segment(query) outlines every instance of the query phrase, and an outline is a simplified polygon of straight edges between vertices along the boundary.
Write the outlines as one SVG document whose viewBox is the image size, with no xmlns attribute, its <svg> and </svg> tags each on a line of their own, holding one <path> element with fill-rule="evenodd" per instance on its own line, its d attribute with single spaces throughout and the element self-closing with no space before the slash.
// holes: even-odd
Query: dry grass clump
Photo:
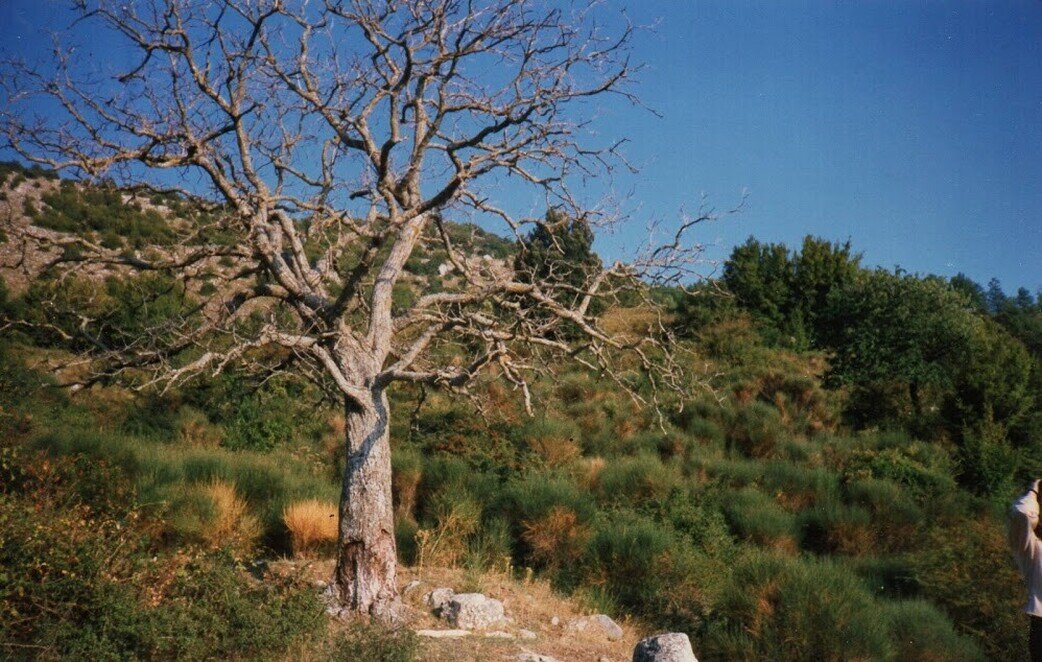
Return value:
<svg viewBox="0 0 1042 662">
<path fill-rule="evenodd" d="M 416 535 L 418 566 L 423 567 L 435 566 L 446 567 L 455 567 L 466 553 L 468 539 L 478 528 L 480 521 L 480 506 L 468 498 L 441 508 L 437 518 L 437 523 L 433 528 L 419 530 Z"/>
<path fill-rule="evenodd" d="M 564 506 L 556 505 L 540 518 L 523 523 L 522 538 L 531 550 L 531 557 L 533 561 L 546 567 L 556 567 L 560 564 L 574 562 L 582 556 L 589 538 L 589 528 L 581 523 L 576 512 Z"/>
<path fill-rule="evenodd" d="M 290 504 L 283 510 L 283 520 L 291 535 L 293 552 L 299 556 L 308 556 L 335 542 L 338 536 L 338 527 L 337 508 L 335 504 L 315 499 L 309 499 Z"/>
<path fill-rule="evenodd" d="M 554 436 L 528 437 L 528 446 L 545 462 L 546 466 L 553 468 L 565 465 L 573 461 L 581 455 L 581 450 L 574 438 Z"/>
<path fill-rule="evenodd" d="M 260 521 L 249 512 L 247 502 L 236 492 L 234 484 L 219 480 L 213 480 L 202 487 L 201 492 L 211 501 L 213 508 L 212 515 L 205 523 L 201 532 L 204 542 L 213 547 L 230 546 L 236 549 L 245 550 L 253 547 L 262 530 Z"/>
</svg>

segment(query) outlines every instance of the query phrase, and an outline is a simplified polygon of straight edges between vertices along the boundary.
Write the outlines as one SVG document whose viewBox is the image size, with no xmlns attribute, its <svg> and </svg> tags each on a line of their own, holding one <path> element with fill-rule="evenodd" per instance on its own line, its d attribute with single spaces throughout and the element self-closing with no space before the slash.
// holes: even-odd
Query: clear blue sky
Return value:
<svg viewBox="0 0 1042 662">
<path fill-rule="evenodd" d="M 963 271 L 980 282 L 998 276 L 1007 289 L 1042 287 L 1042 4 L 1036 1 L 828 2 L 723 0 L 707 1 L 613 2 L 626 8 L 636 24 L 660 20 L 656 31 L 638 37 L 637 56 L 650 65 L 641 85 L 642 98 L 664 116 L 660 120 L 637 112 L 616 112 L 609 123 L 635 139 L 628 153 L 643 169 L 634 191 L 647 210 L 666 215 L 704 191 L 722 207 L 747 186 L 750 196 L 745 213 L 705 231 L 725 249 L 751 234 L 761 239 L 796 244 L 808 233 L 836 240 L 850 239 L 869 264 L 948 275 Z"/>
<path fill-rule="evenodd" d="M 1042 286 L 1042 5 L 1029 0 L 926 2 L 911 0 L 836 2 L 721 0 L 609 0 L 606 10 L 624 9 L 636 24 L 658 23 L 656 29 L 638 33 L 634 58 L 647 64 L 637 91 L 662 117 L 616 104 L 600 108 L 599 132 L 631 138 L 627 153 L 642 173 L 616 182 L 638 207 L 634 227 L 599 244 L 607 254 L 633 241 L 644 217 L 671 220 L 682 207 L 696 208 L 702 191 L 721 208 L 734 202 L 744 188 L 750 196 L 743 214 L 705 228 L 700 239 L 717 244 L 710 254 L 719 258 L 748 236 L 796 245 L 806 233 L 853 243 L 869 264 L 951 276 L 961 270 L 982 283 L 997 276 L 1008 291 L 1023 285 L 1034 291 Z M 44 43 L 33 36 L 68 19 L 51 0 L 0 0 L 0 43 L 8 53 L 35 55 Z"/>
</svg>

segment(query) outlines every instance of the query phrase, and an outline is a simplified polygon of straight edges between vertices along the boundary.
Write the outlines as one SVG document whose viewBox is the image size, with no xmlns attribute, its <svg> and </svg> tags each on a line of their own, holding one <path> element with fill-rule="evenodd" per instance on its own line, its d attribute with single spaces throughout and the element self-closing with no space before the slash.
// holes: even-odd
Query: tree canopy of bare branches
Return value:
<svg viewBox="0 0 1042 662">
<path fill-rule="evenodd" d="M 535 0 L 261 0 L 109 2 L 77 2 L 77 27 L 88 21 L 111 35 L 113 57 L 85 62 L 59 42 L 53 62 L 42 65 L 8 60 L 1 70 L 7 104 L 0 117 L 5 144 L 26 159 L 89 180 L 107 176 L 128 190 L 177 191 L 206 211 L 225 239 L 216 242 L 197 225 L 184 228 L 176 244 L 162 250 L 118 251 L 79 237 L 48 240 L 77 244 L 55 261 L 73 270 L 86 262 L 189 279 L 221 260 L 218 294 L 129 339 L 91 345 L 91 379 L 128 378 L 140 385 L 169 385 L 240 362 L 302 372 L 342 399 L 347 416 L 347 448 L 334 596 L 347 611 L 392 618 L 398 607 L 390 484 L 387 388 L 397 380 L 460 389 L 483 372 L 505 378 L 525 394 L 536 367 L 549 355 L 579 362 L 626 385 L 617 364 L 621 357 L 647 374 L 655 390 L 681 384 L 665 331 L 637 336 L 607 329 L 595 311 L 644 295 L 655 284 L 682 284 L 693 272 L 700 250 L 686 236 L 710 211 L 686 219 L 660 246 L 649 243 L 626 260 L 596 265 L 565 277 L 520 278 L 511 265 L 474 256 L 450 227 L 450 218 L 496 222 L 524 248 L 533 227 L 577 221 L 596 228 L 611 219 L 581 198 L 582 181 L 628 166 L 616 153 L 623 140 L 595 141 L 588 127 L 597 98 L 635 103 L 628 49 L 633 29 L 615 17 L 607 30 L 598 26 L 598 6 L 573 8 Z M 451 273 L 437 289 L 409 277 L 407 261 L 436 251 Z M 520 213 L 496 194 L 508 187 L 530 197 L 532 210 Z M 421 290 L 404 301 L 395 294 L 410 283 Z"/>
</svg>

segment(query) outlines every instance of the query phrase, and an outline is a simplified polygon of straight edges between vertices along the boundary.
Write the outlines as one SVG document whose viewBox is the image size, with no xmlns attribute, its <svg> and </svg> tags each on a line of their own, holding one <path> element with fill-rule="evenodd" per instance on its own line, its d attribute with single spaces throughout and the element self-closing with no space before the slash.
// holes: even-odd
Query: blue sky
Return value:
<svg viewBox="0 0 1042 662">
<path fill-rule="evenodd" d="M 795 245 L 807 234 L 852 241 L 868 264 L 949 275 L 962 271 L 981 282 L 998 276 L 1008 290 L 1024 285 L 1033 291 L 1042 286 L 1042 2 L 914 2 L 795 2 L 723 0 L 715 1 L 621 3 L 636 23 L 659 22 L 656 30 L 639 35 L 635 54 L 650 65 L 640 88 L 643 99 L 664 116 L 660 120 L 639 112 L 616 112 L 606 122 L 634 138 L 628 153 L 643 169 L 633 193 L 649 211 L 666 215 L 684 201 L 694 205 L 703 190 L 723 207 L 747 187 L 750 196 L 744 214 L 706 229 L 706 238 L 720 243 L 716 255 L 748 236 Z"/>
<path fill-rule="evenodd" d="M 1027 0 L 935 2 L 913 1 L 816 2 L 731 0 L 608 0 L 606 11 L 623 9 L 636 24 L 658 24 L 636 36 L 634 58 L 647 64 L 636 91 L 662 117 L 615 103 L 598 108 L 597 130 L 605 136 L 629 136 L 627 156 L 642 172 L 615 182 L 635 210 L 632 226 L 598 244 L 609 255 L 635 242 L 646 218 L 670 221 L 684 208 L 696 209 L 703 191 L 719 208 L 735 203 L 744 188 L 749 195 L 744 213 L 704 228 L 699 239 L 711 243 L 710 257 L 720 258 L 748 236 L 796 245 L 806 233 L 853 243 L 867 264 L 948 275 L 961 271 L 982 282 L 998 276 L 1007 290 L 1042 288 L 1042 3 Z M 8 53 L 34 55 L 44 43 L 34 35 L 67 20 L 58 3 L 45 0 L 0 1 L 0 43 Z"/>
</svg>

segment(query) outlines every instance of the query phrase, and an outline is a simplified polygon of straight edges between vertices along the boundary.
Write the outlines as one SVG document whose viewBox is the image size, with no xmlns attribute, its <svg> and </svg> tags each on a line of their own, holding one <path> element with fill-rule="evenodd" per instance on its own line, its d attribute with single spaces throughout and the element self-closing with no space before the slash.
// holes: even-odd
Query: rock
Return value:
<svg viewBox="0 0 1042 662">
<path fill-rule="evenodd" d="M 454 638 L 470 636 L 472 634 L 469 630 L 456 629 L 451 630 L 416 630 L 415 633 L 419 636 L 433 638 Z"/>
<path fill-rule="evenodd" d="M 611 662 L 610 658 L 606 656 L 601 656 L 598 658 L 598 662 Z"/>
<path fill-rule="evenodd" d="M 435 613 L 440 615 L 443 611 L 445 607 L 455 594 L 454 589 L 441 587 L 433 590 L 425 596 L 425 602 L 432 608 Z"/>
<path fill-rule="evenodd" d="M 549 656 L 542 655 L 528 651 L 521 652 L 517 658 L 518 662 L 559 662 L 556 659 Z"/>
<path fill-rule="evenodd" d="M 520 629 L 518 635 L 519 633 L 520 638 L 528 640 L 537 639 L 537 633 L 531 630 L 525 629 Z"/>
<path fill-rule="evenodd" d="M 556 616 L 556 615 L 552 617 L 550 622 L 552 626 L 556 627 L 560 624 L 560 620 L 558 616 Z"/>
<path fill-rule="evenodd" d="M 404 597 L 421 585 L 421 582 L 418 580 L 411 580 L 401 591 L 402 598 Z"/>
<path fill-rule="evenodd" d="M 602 635 L 610 641 L 616 641 L 621 640 L 624 634 L 622 628 L 617 624 L 608 616 L 604 614 L 596 614 L 598 615 L 587 616 L 576 619 L 570 622 L 565 629 L 572 633 L 579 633 L 591 635 Z"/>
<path fill-rule="evenodd" d="M 646 638 L 640 641 L 634 649 L 632 662 L 697 662 L 688 635 L 681 633 L 667 633 Z"/>
<path fill-rule="evenodd" d="M 505 631 L 491 631 L 484 634 L 485 637 L 490 638 L 509 639 L 513 639 L 516 637 L 513 634 Z"/>
<path fill-rule="evenodd" d="M 502 621 L 504 614 L 502 602 L 487 597 L 479 593 L 467 593 L 453 595 L 442 609 L 442 616 L 456 627 L 466 629 L 482 629 L 487 628 Z"/>
</svg>

